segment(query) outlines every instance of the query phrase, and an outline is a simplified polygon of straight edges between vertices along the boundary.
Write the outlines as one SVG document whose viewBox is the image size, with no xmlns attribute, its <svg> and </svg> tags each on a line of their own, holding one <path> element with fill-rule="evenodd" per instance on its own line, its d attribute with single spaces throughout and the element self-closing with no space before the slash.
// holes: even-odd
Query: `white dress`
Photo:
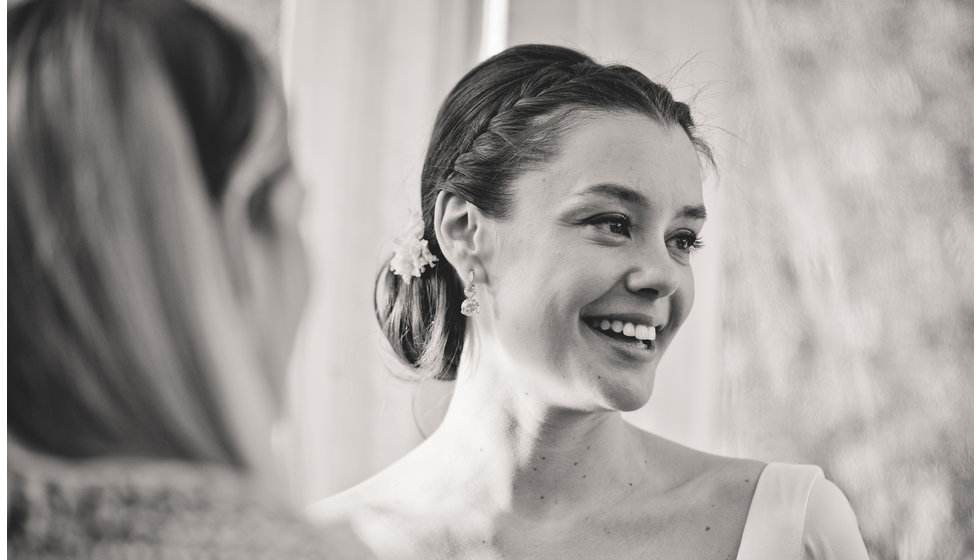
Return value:
<svg viewBox="0 0 980 560">
<path fill-rule="evenodd" d="M 772 463 L 763 468 L 750 507 L 736 560 L 868 560 L 868 554 L 860 534 L 854 513 L 842 492 L 832 483 L 826 480 L 818 466 Z"/>
</svg>

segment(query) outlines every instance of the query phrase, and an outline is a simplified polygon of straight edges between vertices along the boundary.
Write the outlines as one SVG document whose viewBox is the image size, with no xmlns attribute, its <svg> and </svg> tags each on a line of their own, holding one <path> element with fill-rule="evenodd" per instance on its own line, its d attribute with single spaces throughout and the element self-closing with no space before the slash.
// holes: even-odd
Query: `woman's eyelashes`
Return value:
<svg viewBox="0 0 980 560">
<path fill-rule="evenodd" d="M 589 227 L 596 230 L 604 236 L 610 238 L 633 239 L 636 226 L 630 216 L 622 213 L 605 213 L 588 218 L 584 223 Z M 691 230 L 683 229 L 674 233 L 667 238 L 666 243 L 668 247 L 677 251 L 682 254 L 688 255 L 703 247 L 703 240 L 697 233 Z"/>
<path fill-rule="evenodd" d="M 694 232 L 689 230 L 683 230 L 668 239 L 668 245 L 687 255 L 691 254 L 704 246 L 702 238 Z"/>
<path fill-rule="evenodd" d="M 606 236 L 613 237 L 632 238 L 633 232 L 633 222 L 629 216 L 621 213 L 608 213 L 591 217 L 586 220 L 586 225 L 590 226 Z"/>
<path fill-rule="evenodd" d="M 250 222 L 255 228 L 263 231 L 267 231 L 271 230 L 273 221 L 272 216 L 271 200 L 278 178 L 269 176 L 254 190 L 248 200 L 248 214 Z"/>
<path fill-rule="evenodd" d="M 283 161 L 262 178 L 247 200 L 247 210 L 250 222 L 257 229 L 267 233 L 274 229 L 276 218 L 276 208 L 277 200 L 282 194 L 283 186 L 291 176 L 292 168 L 288 160 Z"/>
</svg>

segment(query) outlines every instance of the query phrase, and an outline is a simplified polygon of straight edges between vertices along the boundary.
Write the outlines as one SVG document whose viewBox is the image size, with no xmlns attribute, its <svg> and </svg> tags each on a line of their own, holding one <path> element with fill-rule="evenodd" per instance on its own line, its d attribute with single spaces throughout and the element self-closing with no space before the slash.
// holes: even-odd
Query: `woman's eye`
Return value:
<svg viewBox="0 0 980 560">
<path fill-rule="evenodd" d="M 251 195 L 248 199 L 247 206 L 247 210 L 250 221 L 256 228 L 266 230 L 270 228 L 272 224 L 271 207 L 271 199 L 275 185 L 273 181 L 267 179 L 260 184 Z"/>
<path fill-rule="evenodd" d="M 676 248 L 684 253 L 690 254 L 704 246 L 701 238 L 692 232 L 688 232 L 676 236 L 669 242 Z"/>
<path fill-rule="evenodd" d="M 628 216 L 620 214 L 609 214 L 596 217 L 590 221 L 590 225 L 597 228 L 603 233 L 615 236 L 630 238 L 632 231 L 632 222 Z"/>
</svg>

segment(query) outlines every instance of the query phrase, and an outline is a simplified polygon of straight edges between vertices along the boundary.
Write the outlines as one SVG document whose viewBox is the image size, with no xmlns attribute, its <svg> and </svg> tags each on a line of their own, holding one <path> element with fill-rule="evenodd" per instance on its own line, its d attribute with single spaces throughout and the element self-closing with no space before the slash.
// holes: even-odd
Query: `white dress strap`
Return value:
<svg viewBox="0 0 980 560">
<path fill-rule="evenodd" d="M 815 483 L 824 478 L 823 471 L 818 466 L 780 463 L 770 463 L 762 471 L 751 502 L 736 560 L 799 560 L 803 554 L 804 527 L 809 497 Z"/>
</svg>

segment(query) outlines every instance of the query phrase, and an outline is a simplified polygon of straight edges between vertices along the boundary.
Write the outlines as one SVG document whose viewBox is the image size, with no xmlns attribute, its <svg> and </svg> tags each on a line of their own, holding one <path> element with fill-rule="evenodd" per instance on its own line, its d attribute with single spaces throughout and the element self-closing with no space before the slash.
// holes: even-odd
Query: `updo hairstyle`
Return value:
<svg viewBox="0 0 980 560">
<path fill-rule="evenodd" d="M 680 124 L 700 156 L 713 163 L 710 147 L 697 136 L 688 104 L 674 100 L 669 91 L 632 68 L 621 65 L 603 65 L 572 49 L 547 45 L 519 45 L 506 50 L 476 66 L 457 83 L 440 108 L 427 151 L 421 178 L 421 211 L 428 248 L 439 260 L 419 277 L 411 277 L 408 284 L 385 267 L 379 274 L 375 305 L 378 322 L 398 358 L 425 377 L 454 381 L 464 343 L 467 322 L 459 310 L 464 297 L 460 275 L 445 258 L 437 242 L 434 226 L 434 207 L 439 191 L 446 190 L 475 205 L 486 217 L 503 220 L 509 216 L 512 204 L 511 186 L 516 177 L 557 155 L 564 134 L 574 123 L 573 117 L 582 111 L 633 112 L 645 115 L 666 127 Z"/>
</svg>

